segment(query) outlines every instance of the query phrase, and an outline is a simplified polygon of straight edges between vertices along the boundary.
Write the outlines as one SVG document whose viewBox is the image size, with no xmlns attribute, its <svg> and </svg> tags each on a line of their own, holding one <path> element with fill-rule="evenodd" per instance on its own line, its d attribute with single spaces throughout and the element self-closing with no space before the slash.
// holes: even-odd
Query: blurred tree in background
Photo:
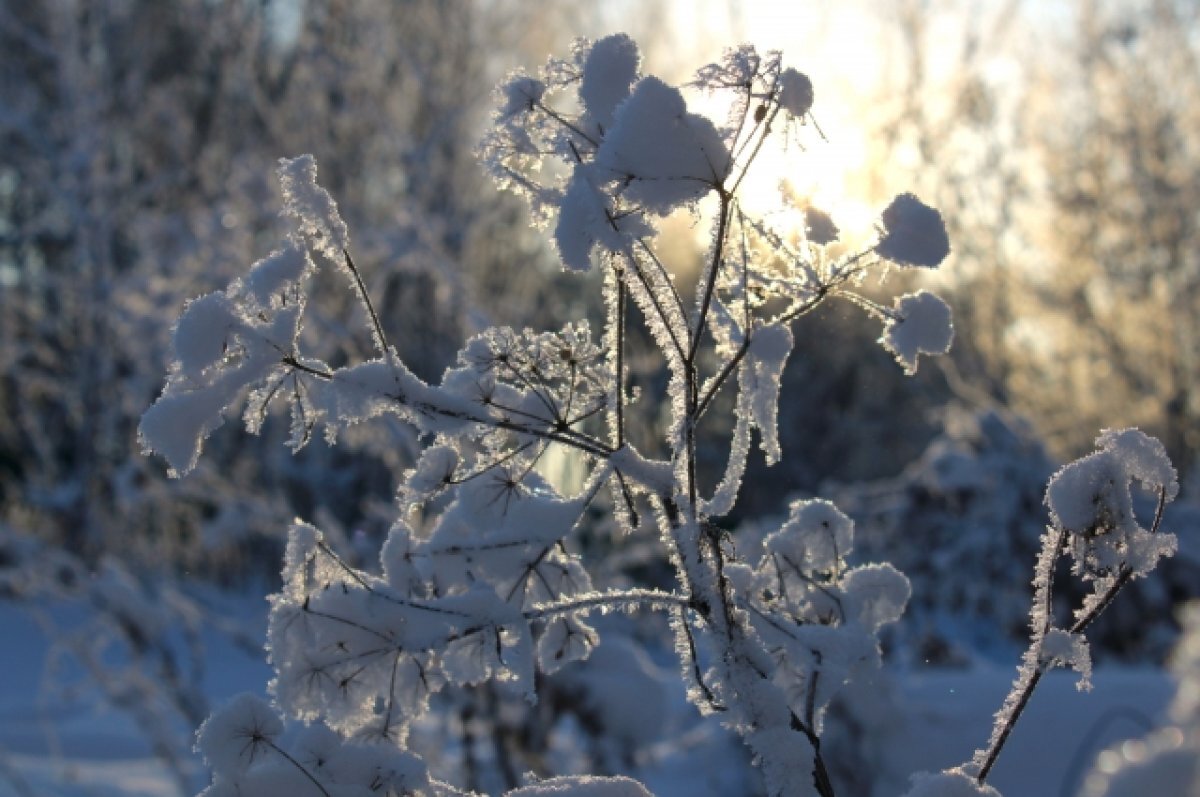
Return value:
<svg viewBox="0 0 1200 797">
<path fill-rule="evenodd" d="M 893 8 L 874 106 L 878 134 L 872 163 L 914 173 L 946 214 L 956 243 L 955 304 L 961 334 L 947 376 L 957 395 L 973 403 L 1004 405 L 1027 417 L 1059 459 L 1088 448 L 1093 427 L 1133 423 L 1162 438 L 1184 474 L 1192 472 L 1200 446 L 1200 405 L 1193 387 L 1200 382 L 1195 323 L 1200 299 L 1200 258 L 1197 254 L 1200 153 L 1192 134 L 1200 120 L 1200 10 L 1192 3 L 1173 0 L 1077 0 L 1060 3 L 954 3 L 914 0 Z"/>
<path fill-rule="evenodd" d="M 1139 4 L 1090 0 L 1079 3 L 1074 27 L 1057 60 L 1046 65 L 1030 93 L 1030 111 L 1038 121 L 1036 152 L 1044 183 L 1046 210 L 1034 232 L 1046 263 L 1033 274 L 1031 293 L 1038 315 L 1045 315 L 1047 345 L 1033 348 L 1013 377 L 1012 395 L 1042 419 L 1043 430 L 1052 444 L 1076 444 L 1075 425 L 1106 416 L 1110 423 L 1137 423 L 1159 435 L 1185 472 L 1194 472 L 1200 445 L 1200 181 L 1200 13 L 1195 3 L 1163 0 Z M 1051 402 L 1054 393 L 1073 397 L 1069 402 Z"/>
<path fill-rule="evenodd" d="M 256 455 L 220 460 L 192 484 L 171 484 L 135 449 L 133 420 L 158 389 L 146 366 L 164 361 L 168 319 L 184 300 L 221 283 L 257 250 L 276 225 L 272 164 L 283 155 L 314 151 L 355 230 L 362 273 L 380 302 L 384 324 L 424 377 L 439 373 L 453 351 L 447 346 L 472 324 L 474 276 L 491 297 L 520 296 L 541 255 L 521 235 L 495 234 L 524 224 L 515 205 L 482 186 L 472 153 L 493 73 L 518 56 L 498 50 L 496 42 L 516 42 L 533 13 L 548 30 L 554 15 L 519 4 L 421 1 L 369 4 L 327 0 L 296 2 L 245 0 L 128 0 L 101 4 L 49 0 L 0 7 L 0 285 L 0 379 L 0 521 L 93 558 L 110 548 L 188 569 L 217 563 L 228 578 L 230 541 L 274 535 L 293 514 L 333 513 L 347 528 L 365 521 L 372 497 L 387 502 L 390 482 L 317 446 L 293 460 L 268 441 L 223 437 L 226 446 L 256 446 Z M 377 467 L 403 465 L 404 439 L 369 439 Z M 345 318 L 330 291 L 320 338 L 341 340 Z M 241 491 L 250 480 L 274 486 L 266 501 Z M 332 499 L 318 506 L 316 481 Z M 289 433 L 268 426 L 267 439 Z"/>
</svg>

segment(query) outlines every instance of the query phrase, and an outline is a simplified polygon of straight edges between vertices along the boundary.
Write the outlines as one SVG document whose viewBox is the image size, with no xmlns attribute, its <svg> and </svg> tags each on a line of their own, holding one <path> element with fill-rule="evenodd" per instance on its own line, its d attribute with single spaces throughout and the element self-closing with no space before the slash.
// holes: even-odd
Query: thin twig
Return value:
<svg viewBox="0 0 1200 797">
<path fill-rule="evenodd" d="M 723 256 L 723 250 L 730 213 L 732 193 L 720 188 L 720 205 L 717 223 L 717 229 L 713 255 L 705 275 L 704 290 L 695 323 L 695 330 L 689 345 L 689 350 L 685 360 L 689 368 L 693 363 L 700 344 Z"/>
<path fill-rule="evenodd" d="M 347 249 L 342 248 L 347 267 L 354 279 L 360 299 L 367 310 L 376 336 L 376 345 L 381 355 L 385 356 L 390 349 L 382 325 L 365 286 L 364 282 Z"/>
</svg>

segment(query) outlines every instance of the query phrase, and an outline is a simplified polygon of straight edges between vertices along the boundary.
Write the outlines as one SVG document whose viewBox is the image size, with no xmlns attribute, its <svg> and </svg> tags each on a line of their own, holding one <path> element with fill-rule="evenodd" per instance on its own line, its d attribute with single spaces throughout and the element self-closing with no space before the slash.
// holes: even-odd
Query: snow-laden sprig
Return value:
<svg viewBox="0 0 1200 797">
<path fill-rule="evenodd" d="M 888 564 L 851 567 L 846 561 L 853 550 L 853 521 L 827 500 L 794 501 L 786 521 L 762 541 L 763 554 L 756 566 L 730 565 L 727 571 L 749 620 L 774 662 L 772 679 L 787 695 L 792 711 L 815 732 L 819 732 L 825 707 L 845 684 L 879 666 L 878 630 L 900 618 L 912 590 L 907 579 Z"/>
<path fill-rule="evenodd" d="M 1175 498 L 1179 490 L 1176 474 L 1161 443 L 1136 429 L 1105 430 L 1096 441 L 1097 451 L 1064 467 L 1051 478 L 1046 495 L 1046 502 L 1056 526 L 1069 533 L 1067 543 L 1073 557 L 1075 573 L 1088 580 L 1104 582 L 1125 571 L 1136 577 L 1147 575 L 1162 557 L 1172 555 L 1176 546 L 1175 535 L 1158 532 L 1156 516 L 1152 531 L 1140 526 L 1134 511 L 1134 483 L 1138 484 L 1160 497 L 1164 503 Z"/>
<path fill-rule="evenodd" d="M 161 397 L 144 415 L 138 432 L 144 447 L 164 455 L 175 474 L 185 474 L 195 466 L 206 437 L 224 422 L 226 412 L 248 393 L 244 419 L 250 432 L 259 430 L 273 402 L 287 402 L 293 418 L 292 448 L 302 448 L 321 425 L 331 441 L 340 429 L 390 413 L 428 433 L 456 434 L 479 440 L 502 429 L 511 433 L 510 446 L 560 440 L 596 454 L 608 454 L 608 447 L 579 430 L 604 409 L 608 381 L 603 354 L 590 340 L 587 324 L 567 325 L 561 332 L 518 335 L 508 330 L 489 331 L 466 345 L 459 368 L 448 370 L 441 386 L 432 386 L 417 378 L 384 342 L 377 317 L 347 250 L 335 253 L 371 323 L 380 358 L 335 369 L 304 354 L 299 337 L 313 265 L 312 251 L 333 259 L 332 245 L 348 243 L 329 195 L 315 183 L 315 167 L 309 158 L 298 158 L 281 166 L 289 215 L 297 219 L 298 232 L 228 288 L 189 302 L 172 335 L 175 360 Z"/>
<path fill-rule="evenodd" d="M 689 112 L 681 92 L 652 76 L 639 80 L 628 99 L 616 110 L 613 127 L 596 154 L 597 167 L 610 179 L 618 183 L 618 196 L 652 213 L 663 215 L 684 204 L 695 202 L 722 183 L 730 168 L 730 156 L 715 126 L 705 117 Z"/>
<path fill-rule="evenodd" d="M 997 713 L 990 741 L 963 769 L 983 784 L 1046 670 L 1065 665 L 1081 673 L 1080 689 L 1088 688 L 1091 660 L 1084 632 L 1113 601 L 1131 579 L 1145 577 L 1161 559 L 1172 555 L 1177 547 L 1174 535 L 1161 531 L 1164 506 L 1178 494 L 1177 477 L 1161 443 L 1136 429 L 1106 430 L 1096 439 L 1097 451 L 1065 466 L 1050 479 L 1045 496 L 1053 524 L 1045 532 L 1034 576 L 1035 594 L 1030 613 L 1030 643 L 1008 697 Z M 1055 628 L 1051 610 L 1057 562 L 1067 552 L 1073 559 L 1072 573 L 1093 589 L 1076 610 L 1068 628 Z M 1157 505 L 1148 528 L 1140 525 L 1135 513 L 1132 487 L 1135 482 L 1156 495 Z"/>
<path fill-rule="evenodd" d="M 174 343 L 178 360 L 158 401 L 143 415 L 138 434 L 144 448 L 163 454 L 175 475 L 185 474 L 195 467 L 205 438 L 224 422 L 224 412 L 252 385 L 269 382 L 277 386 L 284 380 L 279 363 L 295 349 L 303 306 L 295 303 L 270 313 L 251 314 L 257 307 L 228 294 L 211 294 L 191 303 L 177 327 Z"/>
<path fill-rule="evenodd" d="M 312 250 L 320 253 L 336 264 L 342 264 L 344 254 L 350 247 L 348 227 L 340 217 L 335 200 L 317 181 L 317 165 L 313 155 L 303 155 L 292 159 L 283 158 L 279 161 L 278 175 L 284 200 L 284 215 L 293 218 L 297 223 L 299 232 Z"/>
</svg>

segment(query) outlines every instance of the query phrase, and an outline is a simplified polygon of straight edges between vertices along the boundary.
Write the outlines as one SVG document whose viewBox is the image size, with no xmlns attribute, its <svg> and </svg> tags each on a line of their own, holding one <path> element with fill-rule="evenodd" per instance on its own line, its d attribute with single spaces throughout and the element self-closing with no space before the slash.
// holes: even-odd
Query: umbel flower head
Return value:
<svg viewBox="0 0 1200 797">
<path fill-rule="evenodd" d="M 897 196 L 883 212 L 882 218 L 885 234 L 874 250 L 878 255 L 901 265 L 936 268 L 950 252 L 949 240 L 943 219 L 937 210 L 923 203 L 914 194 L 906 193 Z"/>
</svg>

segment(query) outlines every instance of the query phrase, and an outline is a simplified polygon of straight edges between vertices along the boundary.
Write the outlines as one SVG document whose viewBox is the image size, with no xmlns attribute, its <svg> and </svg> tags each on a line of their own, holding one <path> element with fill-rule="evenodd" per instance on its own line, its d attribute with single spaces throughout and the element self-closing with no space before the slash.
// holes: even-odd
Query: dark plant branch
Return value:
<svg viewBox="0 0 1200 797">
<path fill-rule="evenodd" d="M 359 297 L 368 312 L 375 335 L 377 347 L 381 355 L 386 356 L 390 348 L 378 315 L 375 309 L 360 273 L 354 263 L 348 250 L 343 247 L 342 251 L 344 255 L 347 267 L 353 277 Z"/>
</svg>

